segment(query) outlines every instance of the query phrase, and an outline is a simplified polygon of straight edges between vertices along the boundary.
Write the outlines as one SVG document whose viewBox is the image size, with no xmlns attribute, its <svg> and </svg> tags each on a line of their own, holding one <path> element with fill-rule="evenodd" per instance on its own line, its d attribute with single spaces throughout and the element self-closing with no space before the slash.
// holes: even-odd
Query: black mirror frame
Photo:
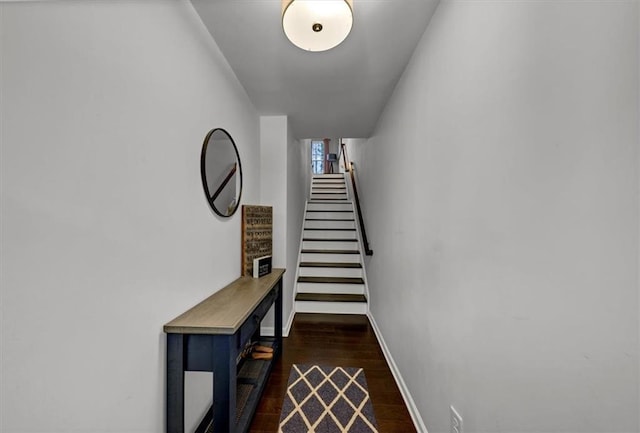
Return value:
<svg viewBox="0 0 640 433">
<path fill-rule="evenodd" d="M 224 128 L 214 128 L 209 131 L 205 137 L 202 147 L 200 162 L 201 178 L 206 199 L 213 211 L 220 217 L 227 218 L 234 215 L 240 205 L 243 187 L 243 175 L 241 162 L 238 150 L 235 142 L 232 136 Z M 227 215 L 218 210 L 214 204 L 211 193 L 208 186 L 207 180 L 205 163 L 208 146 L 211 135 L 217 131 L 221 131 L 227 135 L 230 140 L 235 152 L 240 178 L 240 190 L 237 197 L 236 205 L 231 213 Z"/>
</svg>

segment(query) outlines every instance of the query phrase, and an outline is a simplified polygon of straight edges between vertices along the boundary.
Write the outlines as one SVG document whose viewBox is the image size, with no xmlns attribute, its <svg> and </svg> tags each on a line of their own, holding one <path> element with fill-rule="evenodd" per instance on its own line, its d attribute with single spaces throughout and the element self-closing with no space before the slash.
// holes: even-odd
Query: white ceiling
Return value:
<svg viewBox="0 0 640 433">
<path fill-rule="evenodd" d="M 316 53 L 303 51 L 289 42 L 281 27 L 281 0 L 190 0 L 261 115 L 288 115 L 296 138 L 346 137 L 365 138 L 372 134 L 375 124 L 440 0 L 353 0 L 354 20 L 352 32 L 344 42 L 332 50 Z"/>
</svg>

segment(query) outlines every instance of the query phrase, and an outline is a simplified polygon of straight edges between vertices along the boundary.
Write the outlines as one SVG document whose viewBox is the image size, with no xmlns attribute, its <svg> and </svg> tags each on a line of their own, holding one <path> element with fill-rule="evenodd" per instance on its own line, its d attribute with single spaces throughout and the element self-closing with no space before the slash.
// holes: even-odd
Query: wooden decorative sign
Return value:
<svg viewBox="0 0 640 433">
<path fill-rule="evenodd" d="M 272 220 L 273 210 L 271 206 L 242 205 L 242 263 L 241 276 L 253 276 L 253 263 L 254 259 L 272 255 Z"/>
</svg>

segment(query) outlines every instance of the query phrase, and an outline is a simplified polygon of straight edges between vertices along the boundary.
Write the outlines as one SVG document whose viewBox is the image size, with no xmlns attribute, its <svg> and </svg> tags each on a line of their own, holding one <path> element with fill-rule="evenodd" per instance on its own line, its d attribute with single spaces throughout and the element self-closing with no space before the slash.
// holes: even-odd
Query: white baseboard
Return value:
<svg viewBox="0 0 640 433">
<path fill-rule="evenodd" d="M 288 337 L 292 326 L 295 315 L 295 308 L 292 308 L 289 318 L 283 330 L 283 337 Z"/>
<path fill-rule="evenodd" d="M 295 314 L 295 311 L 292 310 L 287 322 L 283 328 L 283 337 L 288 337 L 291 329 Z M 275 326 L 261 326 L 261 335 L 271 337 L 275 336 Z"/>
<path fill-rule="evenodd" d="M 428 433 L 426 426 L 405 383 L 384 339 L 381 332 L 370 311 L 367 314 L 367 315 L 380 345 L 386 360 L 390 367 L 393 376 L 399 388 L 415 427 L 418 433 Z"/>
</svg>

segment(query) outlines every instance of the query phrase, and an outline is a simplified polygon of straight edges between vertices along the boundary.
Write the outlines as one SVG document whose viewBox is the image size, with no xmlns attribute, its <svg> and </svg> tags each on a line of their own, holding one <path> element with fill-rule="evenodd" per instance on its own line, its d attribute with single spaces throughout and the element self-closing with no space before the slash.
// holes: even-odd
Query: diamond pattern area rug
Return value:
<svg viewBox="0 0 640 433">
<path fill-rule="evenodd" d="M 362 368 L 329 367 L 314 365 L 301 365 L 293 364 L 289 378 L 286 395 L 283 403 L 278 433 L 378 433 L 377 426 L 367 387 L 365 376 Z"/>
</svg>

